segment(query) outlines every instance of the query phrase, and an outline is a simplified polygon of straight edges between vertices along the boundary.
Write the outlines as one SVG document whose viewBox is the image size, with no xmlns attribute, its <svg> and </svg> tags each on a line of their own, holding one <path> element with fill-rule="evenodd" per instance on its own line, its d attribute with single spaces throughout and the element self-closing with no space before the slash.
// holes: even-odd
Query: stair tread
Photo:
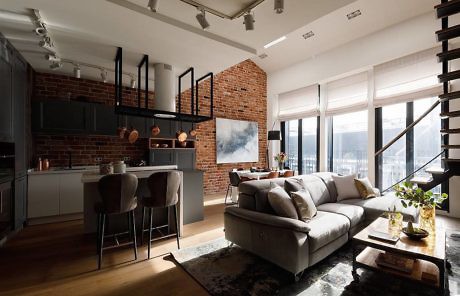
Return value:
<svg viewBox="0 0 460 296">
<path fill-rule="evenodd" d="M 460 0 L 452 0 L 447 2 L 436 5 L 435 8 L 437 12 L 437 17 L 440 18 L 449 16 L 459 12 L 460 10 Z"/>
<path fill-rule="evenodd" d="M 458 79 L 460 78 L 460 70 L 456 70 L 447 73 L 438 75 L 438 78 L 440 82 L 444 82 L 453 80 Z M 460 33 L 460 29 L 459 27 L 459 31 Z"/>
<path fill-rule="evenodd" d="M 427 177 L 417 176 L 415 177 L 413 177 L 410 181 L 410 182 L 418 184 L 427 184 L 433 180 L 431 177 Z"/>
<path fill-rule="evenodd" d="M 460 98 L 460 91 L 455 91 L 453 92 L 452 92 L 440 95 L 439 98 L 441 102 L 444 101 L 452 99 Z"/>
<path fill-rule="evenodd" d="M 456 48 L 448 51 L 439 53 L 437 54 L 439 62 L 440 61 L 446 61 L 455 59 L 460 58 L 460 48 Z"/>
<path fill-rule="evenodd" d="M 436 33 L 438 41 L 442 41 L 452 39 L 457 37 L 460 36 L 460 25 L 454 25 L 456 26 L 452 26 L 446 29 L 443 29 L 436 31 Z"/>
<path fill-rule="evenodd" d="M 459 117 L 460 115 L 460 111 L 451 111 L 447 112 L 444 112 L 440 113 L 440 116 L 443 117 Z"/>
<path fill-rule="evenodd" d="M 460 145 L 442 145 L 440 146 L 444 149 L 460 149 Z"/>
<path fill-rule="evenodd" d="M 443 168 L 439 166 L 432 166 L 425 169 L 425 172 L 432 174 L 441 174 L 445 172 L 446 170 Z"/>
<path fill-rule="evenodd" d="M 453 128 L 451 129 L 441 129 L 440 132 L 445 134 L 449 134 L 460 133 L 460 128 Z"/>
</svg>

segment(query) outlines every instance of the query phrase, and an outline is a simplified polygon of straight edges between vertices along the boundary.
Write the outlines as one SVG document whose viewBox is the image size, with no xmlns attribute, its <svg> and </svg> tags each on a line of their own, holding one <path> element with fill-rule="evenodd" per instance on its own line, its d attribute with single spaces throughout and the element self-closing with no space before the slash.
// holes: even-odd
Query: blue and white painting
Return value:
<svg viewBox="0 0 460 296">
<path fill-rule="evenodd" d="M 252 162 L 258 162 L 258 123 L 255 122 L 216 118 L 216 140 L 217 162 L 218 164 L 227 163 Z"/>
</svg>

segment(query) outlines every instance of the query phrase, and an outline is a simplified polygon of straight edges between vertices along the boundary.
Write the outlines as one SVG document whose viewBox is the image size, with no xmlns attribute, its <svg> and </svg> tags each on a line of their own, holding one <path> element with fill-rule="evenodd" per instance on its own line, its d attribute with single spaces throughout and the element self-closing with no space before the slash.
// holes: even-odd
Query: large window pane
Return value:
<svg viewBox="0 0 460 296">
<path fill-rule="evenodd" d="M 333 124 L 332 151 L 332 157 L 333 171 L 340 174 L 348 174 L 357 173 L 360 177 L 367 176 L 368 171 L 367 158 L 367 151 L 368 139 L 367 128 L 368 122 L 367 115 L 367 111 L 357 112 L 334 116 L 332 120 Z"/>
<path fill-rule="evenodd" d="M 298 120 L 292 120 L 285 123 L 285 133 L 286 137 L 285 142 L 286 153 L 288 156 L 288 161 L 284 164 L 288 167 L 293 170 L 298 170 Z"/>
<path fill-rule="evenodd" d="M 439 104 L 438 107 L 432 111 L 421 121 L 414 127 L 414 163 L 415 169 L 417 169 L 424 165 L 435 156 L 441 152 L 441 136 L 439 132 L 441 128 L 441 121 L 439 117 L 440 109 Z M 428 98 L 415 101 L 414 104 L 414 120 L 420 117 L 438 98 Z M 439 157 L 427 166 L 441 166 L 441 158 Z M 417 176 L 421 176 L 430 177 L 430 174 L 425 172 L 423 168 L 421 171 L 417 173 Z M 436 193 L 441 193 L 441 186 L 438 186 L 432 190 Z"/>
<path fill-rule="evenodd" d="M 302 174 L 308 174 L 313 173 L 317 171 L 317 117 L 312 117 L 310 118 L 306 118 L 302 119 Z"/>
<path fill-rule="evenodd" d="M 405 135 L 386 150 L 382 155 L 382 188 L 383 190 L 391 186 L 406 176 L 406 137 Z M 385 145 L 406 128 L 406 103 L 402 103 L 393 105 L 382 107 L 382 121 L 383 145 Z"/>
</svg>

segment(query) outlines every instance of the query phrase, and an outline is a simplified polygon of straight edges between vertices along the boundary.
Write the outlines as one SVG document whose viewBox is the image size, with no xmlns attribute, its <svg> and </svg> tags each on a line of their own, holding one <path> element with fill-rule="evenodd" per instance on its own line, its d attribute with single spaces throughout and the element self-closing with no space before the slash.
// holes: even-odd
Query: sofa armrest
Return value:
<svg viewBox="0 0 460 296">
<path fill-rule="evenodd" d="M 310 227 L 304 222 L 299 220 L 288 218 L 278 216 L 259 212 L 244 209 L 237 207 L 225 207 L 225 213 L 247 220 L 257 223 L 263 224 L 267 225 L 286 229 L 299 232 L 306 233 L 310 232 Z"/>
</svg>

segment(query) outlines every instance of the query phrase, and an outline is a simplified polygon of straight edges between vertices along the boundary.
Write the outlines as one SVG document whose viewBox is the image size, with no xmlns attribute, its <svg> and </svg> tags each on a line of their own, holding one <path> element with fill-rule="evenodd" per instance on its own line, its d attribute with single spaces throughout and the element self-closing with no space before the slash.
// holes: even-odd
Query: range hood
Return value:
<svg viewBox="0 0 460 296">
<path fill-rule="evenodd" d="M 158 63 L 154 64 L 155 81 L 154 98 L 154 108 L 149 108 L 148 95 L 149 56 L 145 54 L 138 66 L 138 86 L 137 90 L 138 106 L 129 106 L 123 105 L 122 76 L 122 48 L 118 48 L 115 60 L 115 112 L 118 114 L 153 118 L 153 117 L 179 121 L 199 123 L 213 119 L 213 88 L 213 73 L 211 72 L 194 81 L 194 71 L 193 66 L 179 76 L 178 81 L 177 109 L 176 106 L 176 99 L 174 85 L 174 74 L 172 66 L 164 63 Z M 200 115 L 200 110 L 198 107 L 203 102 L 199 102 L 198 89 L 199 83 L 206 79 L 210 79 L 210 96 L 202 98 L 210 99 L 209 112 L 205 115 Z M 183 101 L 181 94 L 182 79 L 188 75 L 190 76 L 190 91 L 191 97 L 189 101 L 190 105 L 190 113 L 182 112 Z M 145 102 L 141 104 L 141 93 L 144 92 L 144 98 Z M 144 77 L 141 77 L 141 71 L 145 70 Z M 144 88 L 142 89 L 142 79 L 144 79 Z"/>
</svg>

